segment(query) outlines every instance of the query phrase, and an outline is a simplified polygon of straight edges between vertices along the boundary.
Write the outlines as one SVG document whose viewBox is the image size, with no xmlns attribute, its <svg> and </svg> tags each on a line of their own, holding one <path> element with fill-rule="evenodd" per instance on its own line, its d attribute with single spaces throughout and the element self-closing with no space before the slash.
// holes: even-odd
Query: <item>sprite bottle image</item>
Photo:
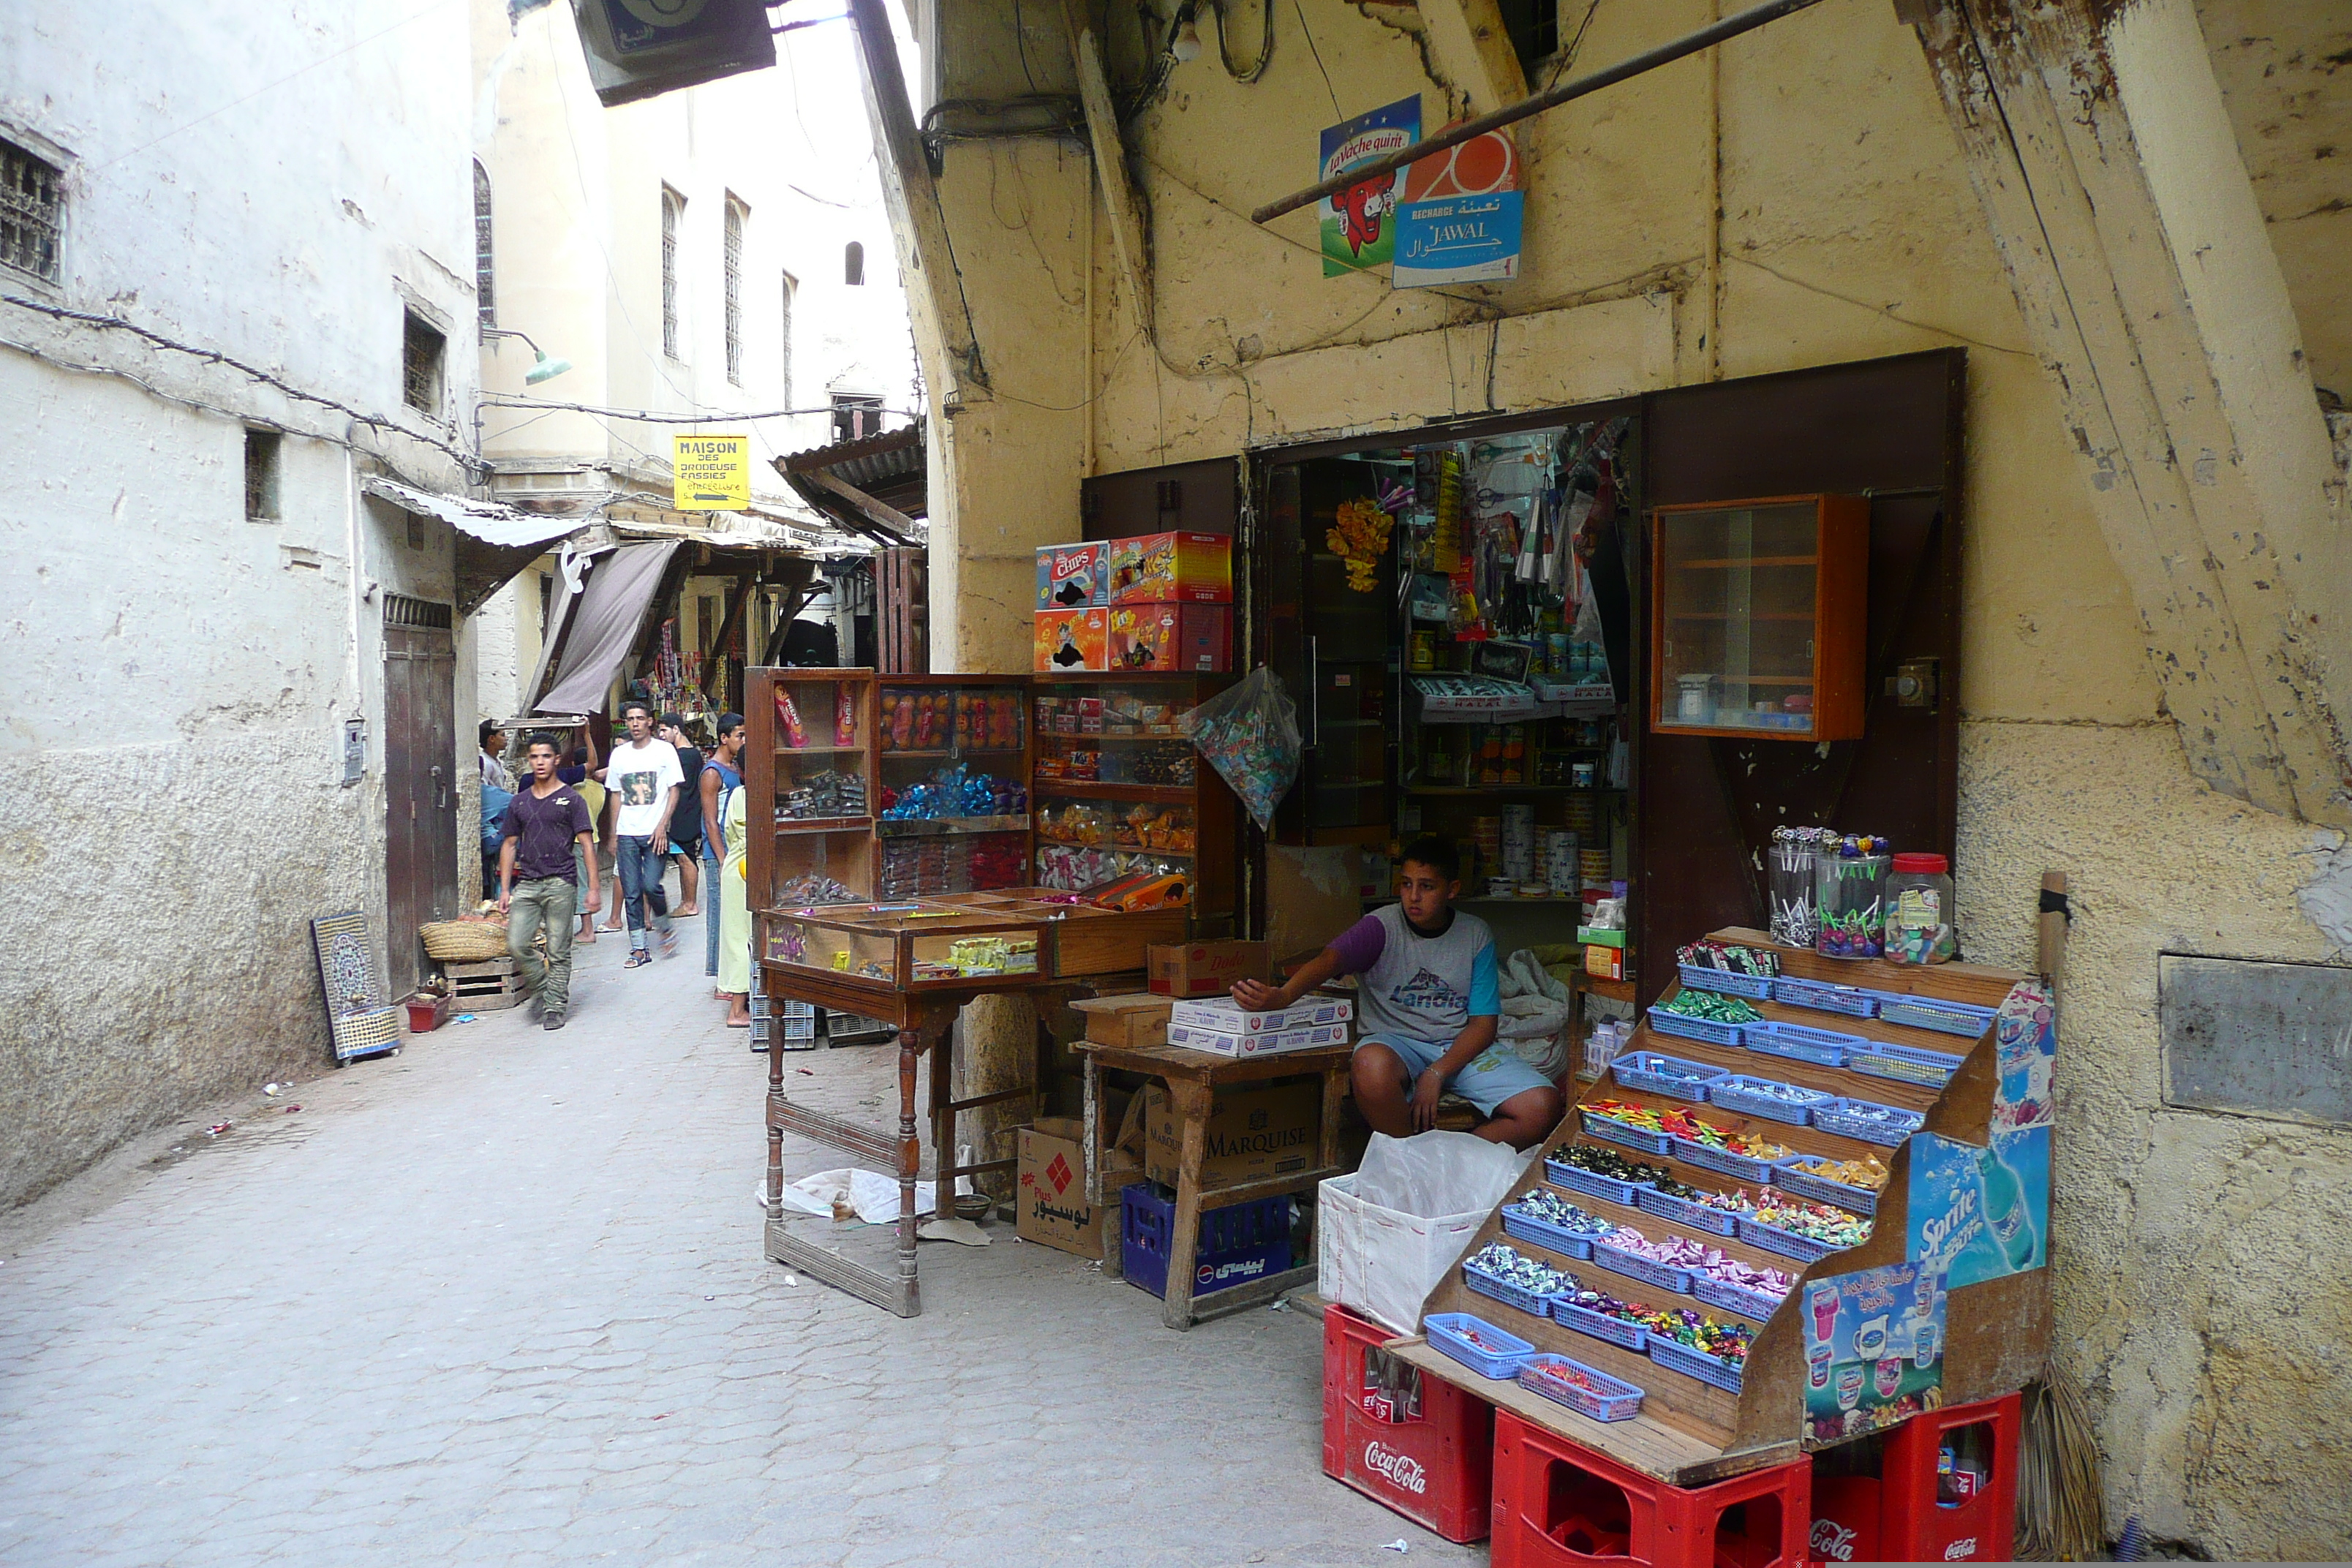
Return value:
<svg viewBox="0 0 2352 1568">
<path fill-rule="evenodd" d="M 2031 1268 L 2038 1243 L 2028 1210 L 2022 1184 L 1990 1146 L 1976 1153 L 1977 1170 L 1983 1194 L 1983 1212 L 1991 1237 L 2013 1272 Z"/>
</svg>

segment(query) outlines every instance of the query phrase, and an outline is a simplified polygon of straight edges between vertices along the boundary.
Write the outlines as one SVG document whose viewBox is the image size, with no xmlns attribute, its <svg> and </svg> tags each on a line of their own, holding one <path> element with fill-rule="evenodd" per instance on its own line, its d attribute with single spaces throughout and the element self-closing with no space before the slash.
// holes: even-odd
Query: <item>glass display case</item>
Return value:
<svg viewBox="0 0 2352 1568">
<path fill-rule="evenodd" d="M 765 961 L 914 991 L 1007 975 L 1051 975 L 1050 948 L 1044 918 L 923 900 L 904 902 L 814 906 L 772 910 L 761 925 Z"/>
<path fill-rule="evenodd" d="M 745 780 L 752 803 L 746 868 L 753 910 L 873 898 L 873 808 L 874 673 L 868 669 L 754 668 L 747 674 Z"/>
<path fill-rule="evenodd" d="M 1863 497 L 1820 495 L 1657 509 L 1652 515 L 1653 584 L 1651 688 L 1654 731 L 1811 742 L 1859 739 L 1863 731 L 1869 502 Z"/>
<path fill-rule="evenodd" d="M 877 786 L 877 896 L 899 899 L 1020 886 L 1030 879 L 1030 720 L 1025 680 L 973 675 L 887 676 L 878 682 L 874 763 Z"/>
</svg>

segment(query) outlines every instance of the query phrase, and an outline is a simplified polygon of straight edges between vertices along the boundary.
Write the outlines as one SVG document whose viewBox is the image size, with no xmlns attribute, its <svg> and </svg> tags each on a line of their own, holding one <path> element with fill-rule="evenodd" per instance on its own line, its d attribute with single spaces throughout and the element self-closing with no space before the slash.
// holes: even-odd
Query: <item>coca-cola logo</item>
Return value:
<svg viewBox="0 0 2352 1568">
<path fill-rule="evenodd" d="M 1832 1519 L 1817 1519 L 1812 1524 L 1811 1543 L 1814 1558 L 1818 1561 L 1847 1562 L 1852 1560 L 1857 1531 Z"/>
<path fill-rule="evenodd" d="M 1944 1556 L 1945 1561 L 1961 1561 L 1973 1557 L 1978 1548 L 1977 1538 L 1972 1537 L 1955 1542 L 1945 1550 Z"/>
<path fill-rule="evenodd" d="M 1367 1445 L 1362 1458 L 1367 1469 L 1384 1478 L 1399 1489 L 1419 1495 L 1426 1493 L 1427 1474 L 1421 1463 L 1410 1456 L 1387 1449 L 1379 1440 L 1375 1439 Z"/>
</svg>

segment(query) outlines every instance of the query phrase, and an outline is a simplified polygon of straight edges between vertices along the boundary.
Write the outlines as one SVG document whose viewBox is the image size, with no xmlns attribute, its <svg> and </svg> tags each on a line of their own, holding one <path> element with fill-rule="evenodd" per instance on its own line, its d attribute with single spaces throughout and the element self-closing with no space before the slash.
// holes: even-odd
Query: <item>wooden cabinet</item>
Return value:
<svg viewBox="0 0 2352 1568">
<path fill-rule="evenodd" d="M 754 911 L 824 901 L 826 879 L 857 900 L 873 898 L 875 676 L 869 668 L 816 669 L 755 668 L 747 672 L 745 777 L 750 801 L 747 865 L 751 906 Z"/>
<path fill-rule="evenodd" d="M 1651 731 L 1812 742 L 1859 740 L 1864 729 L 1869 502 L 1859 496 L 1812 495 L 1659 508 L 1651 513 Z"/>
<path fill-rule="evenodd" d="M 879 679 L 875 734 L 877 897 L 888 900 L 984 891 L 1024 885 L 1030 878 L 1030 773 L 1028 681 L 1021 677 L 974 675 L 885 675 Z"/>
</svg>

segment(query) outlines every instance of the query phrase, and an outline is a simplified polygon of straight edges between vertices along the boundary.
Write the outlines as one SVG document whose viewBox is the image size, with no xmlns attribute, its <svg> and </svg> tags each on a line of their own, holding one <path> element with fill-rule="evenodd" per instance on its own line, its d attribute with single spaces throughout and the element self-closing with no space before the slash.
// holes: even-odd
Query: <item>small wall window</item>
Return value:
<svg viewBox="0 0 2352 1568">
<path fill-rule="evenodd" d="M 880 433 L 883 399 L 877 395 L 835 393 L 831 396 L 834 438 L 836 442 L 857 440 Z"/>
<path fill-rule="evenodd" d="M 446 342 L 443 332 L 411 310 L 404 314 L 404 401 L 411 407 L 438 418 L 442 405 L 443 367 Z"/>
<path fill-rule="evenodd" d="M 727 380 L 733 384 L 742 384 L 742 342 L 741 262 L 746 207 L 730 197 L 725 205 L 722 263 L 723 277 L 724 339 Z"/>
<path fill-rule="evenodd" d="M 1532 90 L 1538 86 L 1538 64 L 1553 57 L 1560 47 L 1558 0 L 1498 0 L 1500 18 Z"/>
<path fill-rule="evenodd" d="M 782 277 L 781 300 L 781 395 L 783 406 L 791 407 L 793 401 L 793 310 L 797 282 L 789 272 Z"/>
<path fill-rule="evenodd" d="M 864 248 L 861 242 L 851 241 L 845 247 L 845 283 L 849 286 L 862 286 L 865 281 L 865 262 Z"/>
<path fill-rule="evenodd" d="M 684 199 L 666 186 L 661 193 L 661 313 L 664 354 L 674 361 L 681 358 L 677 279 L 677 257 Z"/>
<path fill-rule="evenodd" d="M 0 264 L 47 281 L 56 281 L 61 277 L 62 191 L 61 171 L 54 164 L 14 142 L 0 138 Z"/>
<path fill-rule="evenodd" d="M 496 324 L 493 256 L 491 191 L 488 174 L 478 159 L 473 164 L 477 291 L 478 321 L 483 327 Z"/>
<path fill-rule="evenodd" d="M 281 516 L 279 500 L 279 469 L 282 438 L 278 432 L 248 427 L 245 433 L 245 516 L 250 521 L 276 521 Z"/>
</svg>

